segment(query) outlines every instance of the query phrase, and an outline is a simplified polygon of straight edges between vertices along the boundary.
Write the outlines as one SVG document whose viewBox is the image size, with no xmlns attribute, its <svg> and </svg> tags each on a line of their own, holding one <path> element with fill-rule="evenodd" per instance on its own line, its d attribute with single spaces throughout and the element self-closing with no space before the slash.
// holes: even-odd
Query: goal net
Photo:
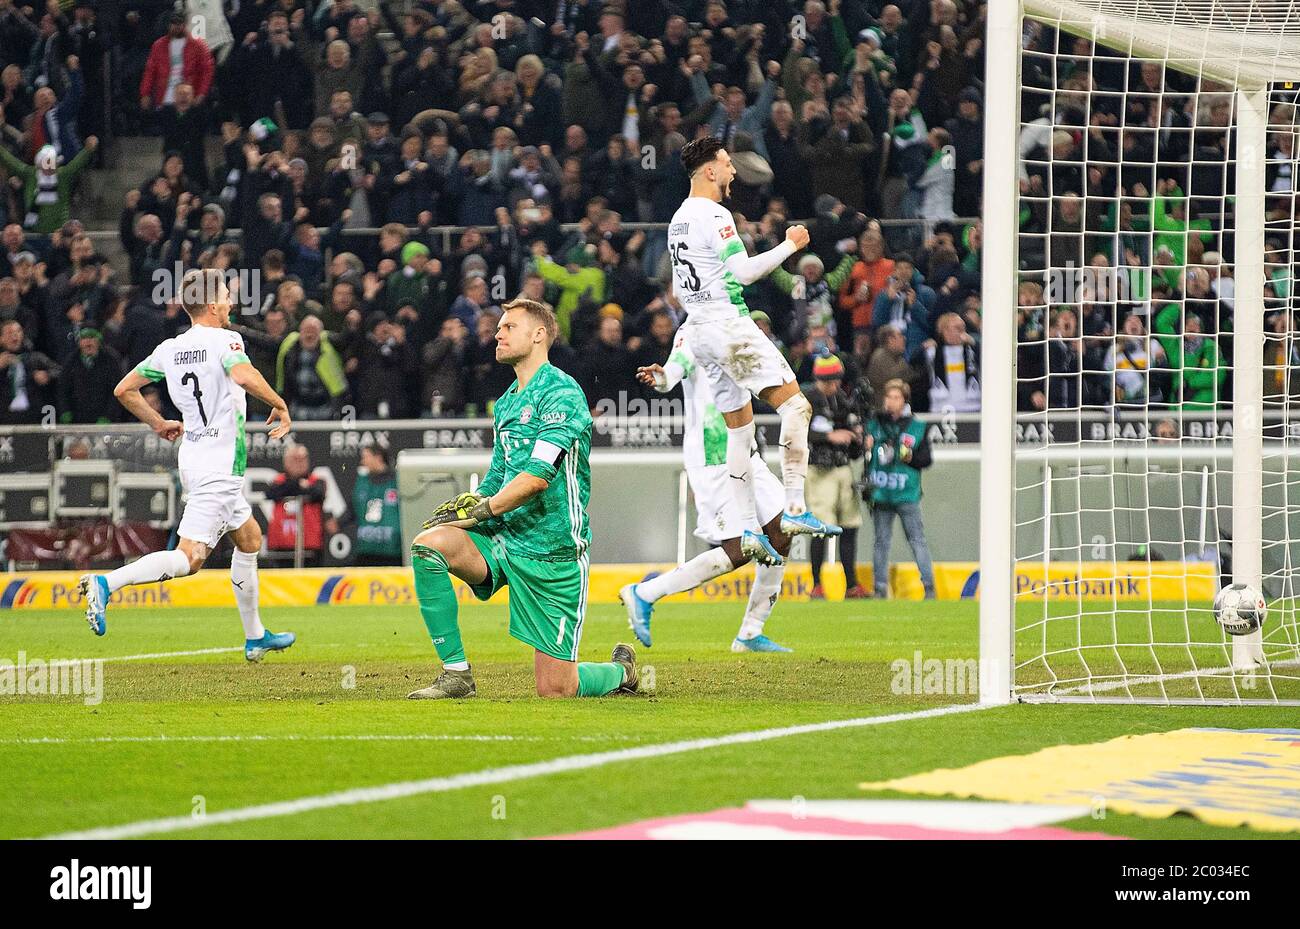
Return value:
<svg viewBox="0 0 1300 929">
<path fill-rule="evenodd" d="M 1019 11 L 990 4 L 987 144 L 1008 154 L 1008 167 L 985 178 L 985 305 L 990 321 L 1007 305 L 1015 312 L 984 329 L 984 378 L 1006 380 L 985 395 L 981 605 L 982 646 L 1012 656 L 986 701 L 1300 702 L 1300 635 L 1295 602 L 1300 515 L 1300 368 L 1294 288 L 1297 101 L 1300 83 L 1300 4 L 1270 0 L 1026 0 Z M 1262 589 L 1270 611 L 1261 633 L 1229 637 L 1216 622 L 1211 603 L 1220 586 L 1235 582 Z"/>
</svg>

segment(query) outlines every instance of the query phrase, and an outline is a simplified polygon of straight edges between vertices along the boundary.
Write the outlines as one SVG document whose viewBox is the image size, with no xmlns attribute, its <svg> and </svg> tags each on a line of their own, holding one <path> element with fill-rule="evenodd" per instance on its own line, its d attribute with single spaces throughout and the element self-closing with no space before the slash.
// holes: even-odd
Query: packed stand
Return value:
<svg viewBox="0 0 1300 929">
<path fill-rule="evenodd" d="M 1181 73 L 1157 61 L 1139 61 L 1036 23 L 1028 23 L 1022 79 L 1019 253 L 1022 276 L 1018 292 L 1018 408 L 1023 411 L 1085 410 L 1213 413 L 1231 402 L 1236 253 L 1234 95 L 1231 87 Z M 1295 91 L 1274 90 L 1270 100 L 1266 168 L 1264 284 L 1265 300 L 1265 402 L 1279 403 L 1300 392 L 1290 370 L 1298 355 L 1293 311 L 1288 307 L 1293 272 Z"/>
<path fill-rule="evenodd" d="M 133 89 L 127 120 L 160 138 L 160 168 L 127 196 L 118 228 L 130 271 L 115 275 L 67 213 L 44 206 L 39 227 L 11 213 L 0 261 L 0 312 L 23 327 L 2 363 L 25 371 L 4 416 L 29 421 L 51 401 L 66 422 L 121 416 L 102 394 L 117 372 L 187 324 L 157 282 L 191 266 L 230 269 L 244 287 L 238 324 L 251 357 L 301 419 L 482 415 L 509 383 L 509 370 L 493 362 L 496 307 L 522 292 L 553 305 L 562 328 L 552 359 L 582 382 L 594 410 L 609 410 L 647 393 L 634 379 L 636 366 L 665 361 L 684 313 L 672 294 L 663 225 L 690 190 L 678 153 L 688 139 L 711 133 L 725 140 L 739 169 L 729 203 L 751 252 L 777 244 L 792 220 L 809 223 L 813 245 L 787 268 L 746 289 L 746 301 L 807 383 L 819 355 L 842 358 L 846 384 L 867 406 L 884 382 L 899 376 L 914 386 L 912 408 L 978 410 L 980 303 L 978 222 L 982 172 L 982 3 L 949 0 L 660 3 L 418 2 L 408 10 L 337 3 L 246 5 L 195 35 L 193 14 L 138 6 L 117 25 L 129 39 L 115 80 Z M 62 154 L 55 189 L 71 188 L 75 158 Z M 30 185 L 46 200 L 50 180 Z M 65 135 L 81 128 L 54 120 Z"/>
</svg>

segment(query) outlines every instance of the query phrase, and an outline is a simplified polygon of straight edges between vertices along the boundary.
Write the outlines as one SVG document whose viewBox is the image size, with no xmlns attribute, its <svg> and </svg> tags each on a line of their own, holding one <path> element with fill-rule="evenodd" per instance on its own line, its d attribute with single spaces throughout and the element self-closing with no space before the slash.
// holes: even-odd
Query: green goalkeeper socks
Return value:
<svg viewBox="0 0 1300 929">
<path fill-rule="evenodd" d="M 447 562 L 441 553 L 424 546 L 413 546 L 413 567 L 416 593 L 422 617 L 439 657 L 444 665 L 467 661 L 458 624 L 458 601 L 449 575 Z M 614 662 L 579 662 L 578 667 L 578 696 L 604 696 L 617 690 L 623 684 L 624 666 Z"/>
<path fill-rule="evenodd" d="M 416 593 L 422 617 L 435 648 L 444 665 L 467 661 L 458 624 L 458 601 L 449 575 L 447 562 L 441 553 L 424 546 L 413 546 L 413 567 Z"/>
<path fill-rule="evenodd" d="M 623 684 L 624 666 L 614 662 L 580 662 L 578 666 L 579 685 L 577 695 L 581 697 L 606 695 L 618 689 Z"/>
</svg>

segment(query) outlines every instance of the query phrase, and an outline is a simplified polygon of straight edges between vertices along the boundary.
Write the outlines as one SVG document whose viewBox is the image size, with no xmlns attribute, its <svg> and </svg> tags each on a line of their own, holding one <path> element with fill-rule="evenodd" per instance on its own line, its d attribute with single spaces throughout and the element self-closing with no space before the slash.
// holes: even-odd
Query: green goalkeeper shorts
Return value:
<svg viewBox="0 0 1300 929">
<path fill-rule="evenodd" d="M 550 656 L 567 661 L 577 661 L 580 636 L 586 610 L 589 566 L 585 553 L 575 562 L 542 561 L 511 552 L 506 545 L 486 534 L 470 531 L 469 536 L 487 563 L 488 577 L 483 583 L 470 586 L 477 599 L 486 601 L 503 587 L 509 586 L 509 631 L 511 636 Z"/>
</svg>

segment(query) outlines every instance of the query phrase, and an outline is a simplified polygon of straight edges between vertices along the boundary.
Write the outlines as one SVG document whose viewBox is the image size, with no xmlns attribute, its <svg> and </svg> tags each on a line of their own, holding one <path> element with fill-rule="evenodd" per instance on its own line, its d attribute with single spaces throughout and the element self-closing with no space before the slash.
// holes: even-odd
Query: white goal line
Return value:
<svg viewBox="0 0 1300 929">
<path fill-rule="evenodd" d="M 1115 691 L 1140 686 L 1201 677 L 1223 678 L 1240 674 L 1252 674 L 1267 677 L 1270 668 L 1300 665 L 1300 658 L 1292 658 L 1268 663 L 1265 667 L 1246 672 L 1238 671 L 1231 667 L 1206 668 L 1165 674 L 1156 674 L 1117 679 L 1109 675 L 1104 680 L 1089 682 L 1075 686 L 1044 691 L 1026 691 L 1023 696 L 1042 696 L 1048 700 L 1052 697 Z M 1045 685 L 1035 684 L 1030 686 L 1037 688 Z"/>
</svg>

